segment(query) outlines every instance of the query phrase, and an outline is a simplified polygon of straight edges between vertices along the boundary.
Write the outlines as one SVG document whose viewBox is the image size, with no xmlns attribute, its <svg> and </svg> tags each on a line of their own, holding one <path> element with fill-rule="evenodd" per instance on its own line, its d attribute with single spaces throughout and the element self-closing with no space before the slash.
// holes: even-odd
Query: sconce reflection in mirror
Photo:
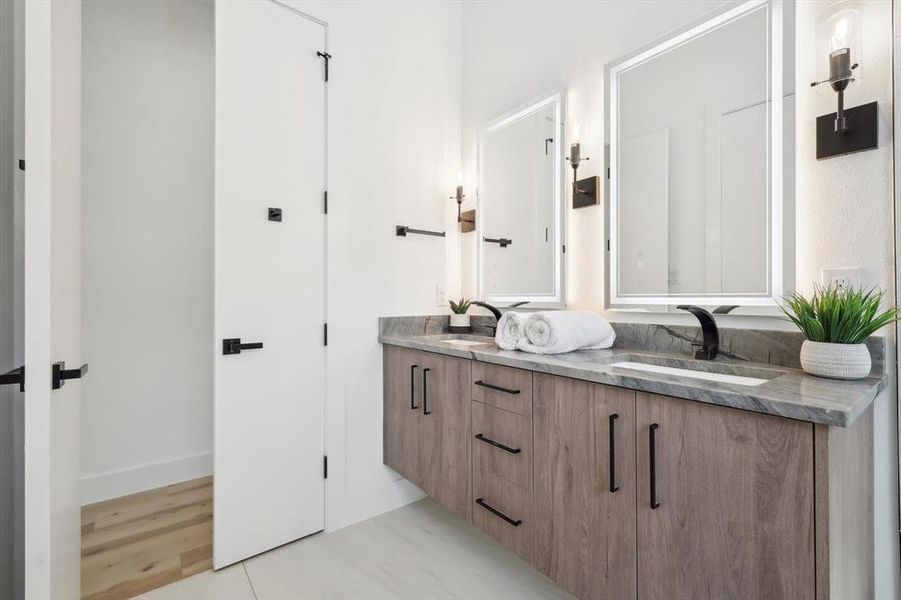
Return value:
<svg viewBox="0 0 901 600">
<path fill-rule="evenodd" d="M 581 131 L 581 123 L 575 120 L 570 127 L 570 156 L 566 157 L 573 169 L 572 200 L 573 204 L 573 208 L 580 208 L 598 204 L 599 200 L 598 192 L 599 184 L 599 178 L 596 176 L 579 180 L 577 174 L 580 162 L 583 160 L 590 160 L 590 157 L 581 157 L 580 135 Z"/>
<path fill-rule="evenodd" d="M 851 61 L 860 54 L 861 41 L 859 13 L 852 8 L 842 8 L 820 22 L 818 29 L 818 52 L 825 55 L 828 50 L 828 70 L 823 69 L 828 78 L 811 83 L 812 88 L 828 82 L 837 95 L 837 112 L 817 117 L 816 158 L 821 159 L 877 148 L 877 103 L 873 102 L 846 109 L 844 105 L 844 92 L 854 80 L 859 64 Z"/>
<path fill-rule="evenodd" d="M 455 191 L 455 195 L 449 198 L 456 201 L 458 206 L 458 213 L 457 222 L 460 223 L 460 229 L 462 233 L 471 232 L 475 230 L 475 209 L 462 212 L 462 203 L 465 196 L 463 186 L 463 181 L 462 172 L 458 172 L 458 183 Z"/>
</svg>

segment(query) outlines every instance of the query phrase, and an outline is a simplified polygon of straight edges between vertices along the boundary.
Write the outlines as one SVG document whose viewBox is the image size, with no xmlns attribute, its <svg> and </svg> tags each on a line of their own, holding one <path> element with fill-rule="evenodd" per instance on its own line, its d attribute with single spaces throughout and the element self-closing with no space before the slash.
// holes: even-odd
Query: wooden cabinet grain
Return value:
<svg viewBox="0 0 901 600">
<path fill-rule="evenodd" d="M 567 378 L 415 350 L 385 346 L 384 462 L 453 512 L 469 520 L 580 598 L 632 598 L 644 600 L 679 598 L 783 598 L 827 600 L 832 597 L 872 597 L 874 592 L 873 485 L 873 415 L 870 407 L 848 428 L 832 427 Z M 493 510 L 473 504 L 479 498 Z"/>
<path fill-rule="evenodd" d="M 462 518 L 470 518 L 471 465 L 469 392 L 471 377 L 469 360 L 389 346 L 385 350 L 384 372 L 383 462 L 415 484 L 441 504 Z"/>
<path fill-rule="evenodd" d="M 638 392 L 637 397 L 638 552 L 638 599 L 688 598 L 697 599 L 813 598 L 815 593 L 813 427 L 809 423 Z"/>
<path fill-rule="evenodd" d="M 566 589 L 580 598 L 634 598 L 636 565 L 635 397 L 633 391 L 538 373 L 534 375 L 533 421 L 534 489 L 534 541 L 533 564 Z"/>
</svg>

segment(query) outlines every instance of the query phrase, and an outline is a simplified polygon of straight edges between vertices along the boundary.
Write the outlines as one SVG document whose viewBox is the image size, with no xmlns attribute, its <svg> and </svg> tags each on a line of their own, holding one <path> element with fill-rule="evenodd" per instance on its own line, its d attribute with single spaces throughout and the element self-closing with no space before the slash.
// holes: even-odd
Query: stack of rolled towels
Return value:
<svg viewBox="0 0 901 600">
<path fill-rule="evenodd" d="M 603 349 L 612 347 L 616 335 L 610 323 L 599 314 L 586 311 L 546 311 L 526 313 L 509 311 L 504 313 L 498 323 L 495 340 L 500 348 L 508 350 L 516 349 L 527 352 L 539 354 L 558 354 L 583 349 Z"/>
</svg>

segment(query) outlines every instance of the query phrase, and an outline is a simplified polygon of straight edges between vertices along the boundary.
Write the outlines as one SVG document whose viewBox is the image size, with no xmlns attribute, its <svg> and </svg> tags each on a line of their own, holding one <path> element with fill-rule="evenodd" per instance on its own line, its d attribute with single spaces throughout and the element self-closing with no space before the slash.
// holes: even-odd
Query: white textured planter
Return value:
<svg viewBox="0 0 901 600">
<path fill-rule="evenodd" d="M 866 344 L 844 344 L 820 342 L 814 342 L 807 340 L 802 345 L 800 356 L 800 361 L 804 371 L 812 375 L 834 379 L 853 380 L 865 378 L 869 375 L 871 368 L 871 357 Z"/>
<path fill-rule="evenodd" d="M 466 314 L 450 314 L 450 327 L 470 327 L 470 315 Z"/>
</svg>

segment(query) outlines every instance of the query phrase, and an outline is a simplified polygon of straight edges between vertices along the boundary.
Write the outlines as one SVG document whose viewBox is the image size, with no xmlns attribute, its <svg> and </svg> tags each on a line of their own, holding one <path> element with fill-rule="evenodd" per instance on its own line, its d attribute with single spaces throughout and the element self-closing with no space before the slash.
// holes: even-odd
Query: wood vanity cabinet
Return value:
<svg viewBox="0 0 901 600">
<path fill-rule="evenodd" d="M 834 427 L 496 365 L 385 346 L 385 462 L 438 501 L 535 566 L 577 597 L 587 599 L 791 599 L 868 598 L 874 596 L 873 547 L 873 413 L 870 407 L 847 428 Z"/>
<path fill-rule="evenodd" d="M 536 373 L 534 377 L 533 425 L 534 429 L 534 545 L 533 564 L 563 587 L 580 598 L 636 598 L 636 490 L 635 449 L 635 391 Z"/>
<path fill-rule="evenodd" d="M 759 598 L 814 599 L 815 587 L 814 513 L 814 464 L 813 427 L 810 423 L 639 392 L 636 398 L 638 510 L 637 519 L 638 599 L 701 598 L 755 599 Z"/>
<path fill-rule="evenodd" d="M 470 434 L 471 416 L 469 393 L 471 374 L 470 360 L 389 346 L 385 350 L 384 451 L 383 462 L 414 483 L 443 506 L 459 516 L 469 519 L 470 514 L 471 454 Z"/>
</svg>

